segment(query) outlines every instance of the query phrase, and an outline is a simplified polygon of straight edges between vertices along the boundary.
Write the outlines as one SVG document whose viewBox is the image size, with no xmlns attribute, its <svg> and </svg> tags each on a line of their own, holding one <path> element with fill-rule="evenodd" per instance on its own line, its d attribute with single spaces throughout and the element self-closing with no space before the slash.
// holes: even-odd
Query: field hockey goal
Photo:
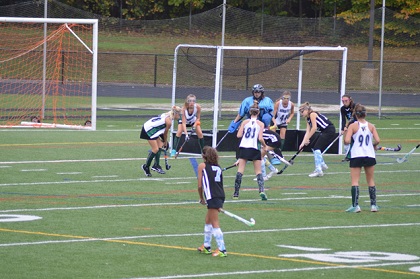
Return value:
<svg viewBox="0 0 420 279">
<path fill-rule="evenodd" d="M 197 101 L 202 107 L 201 127 L 212 141 L 206 141 L 215 147 L 220 139 L 225 133 L 230 122 L 237 115 L 239 107 L 243 99 L 251 95 L 251 89 L 254 84 L 262 84 L 265 89 L 265 95 L 271 98 L 275 102 L 285 90 L 292 91 L 292 100 L 295 104 L 295 117 L 289 128 L 299 130 L 301 125 L 298 110 L 298 106 L 303 102 L 312 100 L 307 99 L 308 93 L 316 93 L 335 92 L 337 102 L 332 112 L 338 120 L 340 116 L 341 95 L 345 93 L 347 59 L 347 47 L 341 47 L 312 46 L 298 47 L 230 46 L 196 45 L 181 44 L 176 47 L 174 58 L 172 93 L 172 104 L 182 105 L 186 97 L 190 94 L 196 95 Z M 334 123 L 336 127 L 340 127 L 340 123 Z M 176 130 L 176 123 L 172 129 Z"/>
<path fill-rule="evenodd" d="M 85 129 L 96 130 L 97 57 L 98 39 L 98 19 L 72 19 L 24 18 L 0 17 L 0 128 L 15 127 L 56 128 Z"/>
</svg>

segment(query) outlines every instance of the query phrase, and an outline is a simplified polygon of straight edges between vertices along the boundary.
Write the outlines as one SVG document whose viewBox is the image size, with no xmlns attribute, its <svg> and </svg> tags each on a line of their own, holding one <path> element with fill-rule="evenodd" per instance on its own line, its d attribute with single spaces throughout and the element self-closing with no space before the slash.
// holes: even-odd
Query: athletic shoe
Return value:
<svg viewBox="0 0 420 279">
<path fill-rule="evenodd" d="M 313 173 L 309 174 L 309 177 L 322 177 L 324 175 L 322 171 L 314 171 Z"/>
<path fill-rule="evenodd" d="M 218 249 L 216 249 L 212 254 L 213 257 L 227 257 L 227 254 L 226 250 L 222 251 L 221 251 Z"/>
<path fill-rule="evenodd" d="M 152 175 L 150 171 L 149 167 L 147 167 L 145 163 L 144 165 L 143 163 L 142 168 L 144 172 L 147 177 L 151 177 Z"/>
<path fill-rule="evenodd" d="M 270 160 L 272 165 L 280 165 L 281 163 L 282 162 L 278 159 L 274 157 L 275 158 L 273 158 Z"/>
<path fill-rule="evenodd" d="M 269 180 L 269 177 L 268 176 L 264 176 L 263 179 L 265 181 Z M 255 181 L 257 181 L 257 178 L 252 179 Z"/>
<path fill-rule="evenodd" d="M 323 171 L 328 169 L 327 163 L 326 165 L 325 163 L 321 165 L 321 168 Z"/>
<path fill-rule="evenodd" d="M 197 248 L 198 252 L 206 254 L 211 254 L 211 248 L 209 247 L 205 247 L 204 244 L 203 245 Z"/>
<path fill-rule="evenodd" d="M 263 201 L 267 200 L 267 196 L 264 192 L 260 192 L 259 194 L 261 198 Z"/>
<path fill-rule="evenodd" d="M 278 173 L 278 169 L 277 168 L 273 171 L 270 171 L 270 172 L 267 176 L 268 179 L 267 180 L 273 176 L 273 175 Z"/>
<path fill-rule="evenodd" d="M 239 192 L 235 191 L 232 198 L 234 199 L 238 199 L 239 197 Z"/>
<path fill-rule="evenodd" d="M 378 207 L 375 205 L 371 205 L 371 212 L 377 212 L 378 211 Z"/>
<path fill-rule="evenodd" d="M 159 173 L 160 174 L 164 174 L 167 172 L 163 171 L 163 170 L 160 165 L 153 165 L 151 169 L 154 171 Z"/>
<path fill-rule="evenodd" d="M 176 154 L 176 150 L 174 149 L 172 149 L 170 155 L 170 157 L 174 157 Z"/>
<path fill-rule="evenodd" d="M 354 213 L 358 213 L 361 212 L 360 206 L 358 205 L 354 207 L 352 206 L 347 209 L 346 212 Z"/>
</svg>

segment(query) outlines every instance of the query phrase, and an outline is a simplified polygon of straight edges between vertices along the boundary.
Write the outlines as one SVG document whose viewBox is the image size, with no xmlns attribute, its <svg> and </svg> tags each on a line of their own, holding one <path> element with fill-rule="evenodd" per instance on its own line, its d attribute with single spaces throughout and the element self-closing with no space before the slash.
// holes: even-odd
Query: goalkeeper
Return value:
<svg viewBox="0 0 420 279">
<path fill-rule="evenodd" d="M 268 97 L 264 96 L 264 87 L 260 84 L 254 84 L 252 91 L 252 96 L 245 98 L 242 102 L 238 114 L 235 119 L 231 123 L 228 129 L 229 133 L 234 133 L 239 127 L 241 123 L 241 119 L 245 116 L 250 119 L 250 109 L 254 104 L 258 104 L 259 109 L 260 111 L 258 116 L 258 120 L 262 121 L 265 127 L 269 126 L 272 118 L 272 113 L 274 109 L 274 105 L 272 100 Z"/>
</svg>

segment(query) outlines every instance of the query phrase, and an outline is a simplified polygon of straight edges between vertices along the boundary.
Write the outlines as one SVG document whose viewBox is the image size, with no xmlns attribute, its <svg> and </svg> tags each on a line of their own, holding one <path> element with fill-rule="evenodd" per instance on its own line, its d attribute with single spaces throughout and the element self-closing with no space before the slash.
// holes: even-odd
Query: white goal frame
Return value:
<svg viewBox="0 0 420 279">
<path fill-rule="evenodd" d="M 335 47 L 319 46 L 291 47 L 281 47 L 247 46 L 225 46 L 181 44 L 175 48 L 173 73 L 172 96 L 172 106 L 175 105 L 177 78 L 177 64 L 178 52 L 180 48 L 210 48 L 217 49 L 216 68 L 214 91 L 214 104 L 212 140 L 212 146 L 216 147 L 217 143 L 218 123 L 219 115 L 221 90 L 223 69 L 222 68 L 224 50 L 254 50 L 259 51 L 270 50 L 279 51 L 283 50 L 294 51 L 337 51 L 342 52 L 342 61 L 340 87 L 340 94 L 338 103 L 341 108 L 341 98 L 345 93 L 347 61 L 347 54 L 348 50 L 347 47 L 343 47 L 339 46 Z M 301 104 L 303 64 L 304 55 L 299 56 L 298 95 L 298 100 L 296 104 L 298 108 Z M 297 130 L 300 130 L 300 114 L 297 112 Z M 342 154 L 342 145 L 339 143 L 339 154 Z M 339 131 L 341 131 L 341 115 L 339 111 L 336 113 L 340 114 L 340 118 Z M 171 133 L 171 138 L 173 133 L 173 126 L 172 124 Z"/>
<path fill-rule="evenodd" d="M 51 23 L 58 24 L 74 23 L 75 24 L 88 24 L 92 25 L 92 50 L 75 34 L 70 29 L 70 31 L 92 55 L 92 69 L 91 92 L 91 126 L 75 125 L 68 125 L 52 123 L 35 123 L 25 122 L 21 125 L 13 126 L 11 127 L 20 127 L 29 128 L 33 127 L 38 128 L 54 128 L 79 129 L 96 130 L 97 118 L 97 76 L 98 54 L 98 19 L 84 19 L 62 18 L 34 18 L 12 17 L 0 17 L 0 22 L 27 23 L 44 23 L 44 29 L 46 29 L 47 24 Z M 43 85 L 43 98 L 45 98 L 45 57 L 46 55 L 44 46 L 44 60 Z"/>
</svg>

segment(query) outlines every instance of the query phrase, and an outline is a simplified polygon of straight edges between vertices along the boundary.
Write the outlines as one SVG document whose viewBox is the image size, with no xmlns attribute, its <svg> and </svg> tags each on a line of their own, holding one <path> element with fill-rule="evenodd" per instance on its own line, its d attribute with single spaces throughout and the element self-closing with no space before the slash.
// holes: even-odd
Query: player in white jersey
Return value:
<svg viewBox="0 0 420 279">
<path fill-rule="evenodd" d="M 359 190 L 359 183 L 362 166 L 364 169 L 369 191 L 371 211 L 375 213 L 378 209 L 376 203 L 376 188 L 374 178 L 374 169 L 376 164 L 375 147 L 380 143 L 380 138 L 374 125 L 366 121 L 366 108 L 360 104 L 356 104 L 354 111 L 357 121 L 353 123 L 349 126 L 344 139 L 345 144 L 350 144 L 350 164 L 351 181 L 352 185 L 351 189 L 352 201 L 352 206 L 345 211 L 349 212 L 353 212 L 357 213 L 361 211 L 359 204 L 358 206 Z"/>
<path fill-rule="evenodd" d="M 237 137 L 242 139 L 239 146 L 237 166 L 238 164 L 238 171 L 235 180 L 235 190 L 232 198 L 237 199 L 239 196 L 239 190 L 241 186 L 242 178 L 247 161 L 252 161 L 253 163 L 255 173 L 257 177 L 257 181 L 259 189 L 260 196 L 262 200 L 267 200 L 267 197 L 264 191 L 264 180 L 261 171 L 261 152 L 260 147 L 266 148 L 266 145 L 262 136 L 264 127 L 264 123 L 257 119 L 260 111 L 258 104 L 254 104 L 249 110 L 250 114 L 250 118 L 242 122 L 237 133 Z"/>
<path fill-rule="evenodd" d="M 199 141 L 199 145 L 202 152 L 204 145 L 204 137 L 202 132 L 200 119 L 201 115 L 201 107 L 196 101 L 196 96 L 190 93 L 185 100 L 182 110 L 181 117 L 178 122 L 178 129 L 174 141 L 173 148 L 171 152 L 171 156 L 175 156 L 178 146 L 180 138 L 184 131 L 185 137 L 185 141 L 189 141 L 189 136 L 187 131 L 187 127 L 192 127 L 197 135 Z"/>
<path fill-rule="evenodd" d="M 274 124 L 274 132 L 277 127 L 280 131 L 279 136 L 280 134 L 280 140 L 281 144 L 280 149 L 283 150 L 288 125 L 294 116 L 294 104 L 291 100 L 291 95 L 290 91 L 284 91 L 280 99 L 276 100 L 274 107 L 274 112 L 275 114 L 272 120 Z"/>
<path fill-rule="evenodd" d="M 146 139 L 151 147 L 151 151 L 148 156 L 145 164 L 142 165 L 142 168 L 146 176 L 148 177 L 152 176 L 150 172 L 150 166 L 154 158 L 155 162 L 151 169 L 161 174 L 166 174 L 159 165 L 159 161 L 162 148 L 166 148 L 168 146 L 167 139 L 168 132 L 171 126 L 174 119 L 178 119 L 181 112 L 181 108 L 174 106 L 170 111 L 159 116 L 151 118 L 146 122 L 144 124 L 141 131 L 140 136 L 141 139 Z"/>
<path fill-rule="evenodd" d="M 227 257 L 223 234 L 220 228 L 218 214 L 224 203 L 225 199 L 225 194 L 223 184 L 223 177 L 222 170 L 218 162 L 218 155 L 216 149 L 206 145 L 203 149 L 202 155 L 204 162 L 198 165 L 198 191 L 201 205 L 207 205 L 208 210 L 205 218 L 204 235 L 204 242 L 202 246 L 198 247 L 198 251 L 205 254 L 209 254 L 212 253 L 213 256 L 223 257 Z M 213 235 L 217 243 L 218 247 L 213 253 L 211 251 L 211 243 L 212 237 Z"/>
</svg>

